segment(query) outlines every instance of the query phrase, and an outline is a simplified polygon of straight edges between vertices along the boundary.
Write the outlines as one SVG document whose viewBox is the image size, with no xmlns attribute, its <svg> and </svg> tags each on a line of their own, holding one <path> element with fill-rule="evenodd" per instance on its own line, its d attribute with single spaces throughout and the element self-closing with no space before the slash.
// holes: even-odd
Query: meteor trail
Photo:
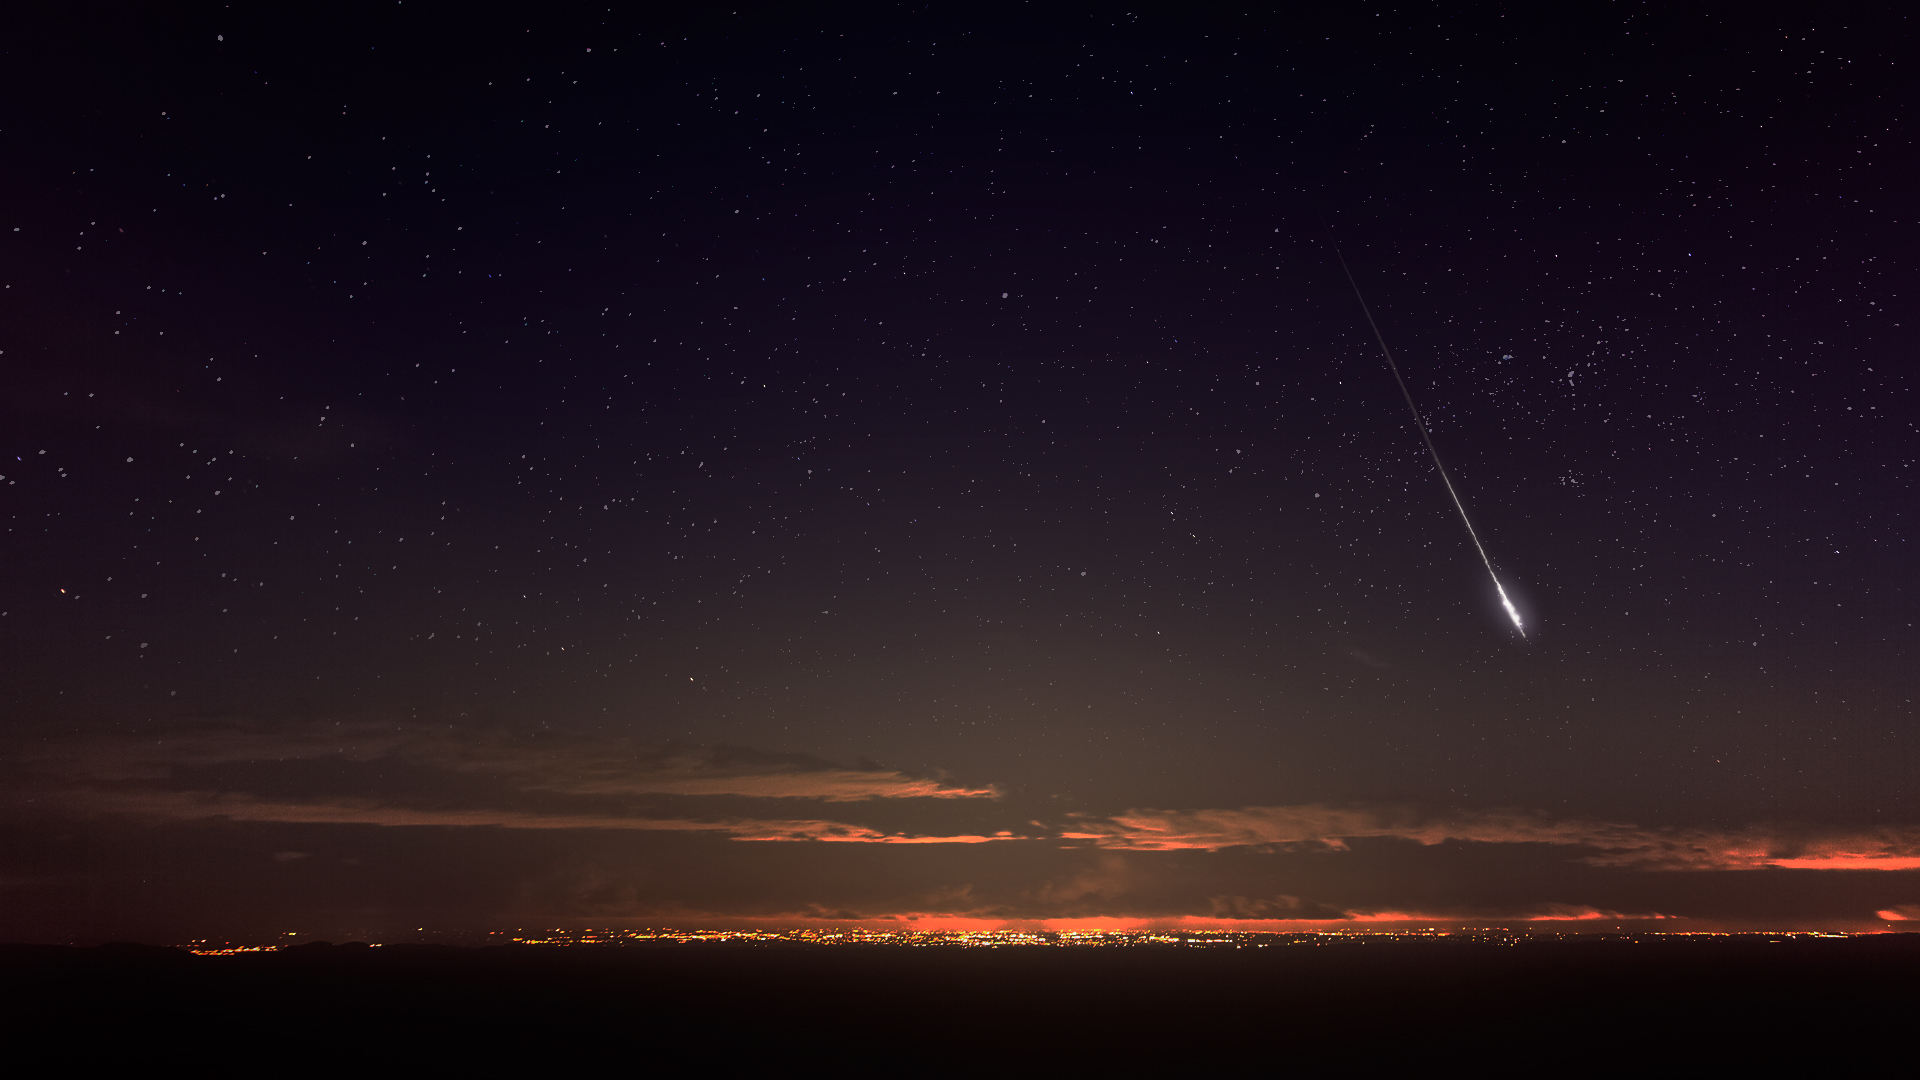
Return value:
<svg viewBox="0 0 1920 1080">
<path fill-rule="evenodd" d="M 1458 512 L 1473 544 L 1494 583 L 1502 605 L 1519 633 L 1525 638 L 1526 632 L 1519 613 L 1507 595 L 1473 526 L 1462 501 L 1441 461 L 1427 428 L 1422 419 L 1394 359 L 1349 267 L 1335 242 L 1329 228 L 1329 242 L 1352 288 L 1413 417 L 1413 421 Z"/>
</svg>

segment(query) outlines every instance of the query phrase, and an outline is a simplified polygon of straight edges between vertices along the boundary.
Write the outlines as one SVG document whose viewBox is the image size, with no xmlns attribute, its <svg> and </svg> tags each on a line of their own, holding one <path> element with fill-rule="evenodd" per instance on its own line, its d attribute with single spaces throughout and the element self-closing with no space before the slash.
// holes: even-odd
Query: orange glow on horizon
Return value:
<svg viewBox="0 0 1920 1080">
<path fill-rule="evenodd" d="M 683 917 L 672 923 L 692 928 L 764 929 L 772 926 L 792 930 L 856 930 L 866 932 L 988 933 L 998 931 L 1021 931 L 1066 934 L 1125 933 L 1278 933 L 1367 934 L 1429 929 L 1440 932 L 1515 927 L 1542 921 L 1608 922 L 1626 924 L 1679 918 L 1660 914 L 1625 914 L 1588 909 L 1564 914 L 1520 914 L 1503 917 L 1444 915 L 1404 911 L 1359 912 L 1347 918 L 1317 919 L 1235 919 L 1206 916 L 1138 917 L 1000 918 L 934 912 L 848 918 L 792 916 L 757 919 L 738 919 Z"/>
<path fill-rule="evenodd" d="M 1569 908 L 1530 916 L 1528 922 L 1577 921 L 1608 921 L 1616 923 L 1674 919 L 1678 917 L 1657 913 L 1643 913 L 1627 914 L 1590 908 Z"/>
<path fill-rule="evenodd" d="M 1798 869 L 1887 870 L 1911 870 L 1920 869 L 1920 857 L 1889 856 L 1845 853 L 1822 856 L 1784 859 L 1769 859 L 1766 864 L 1776 867 Z"/>
</svg>

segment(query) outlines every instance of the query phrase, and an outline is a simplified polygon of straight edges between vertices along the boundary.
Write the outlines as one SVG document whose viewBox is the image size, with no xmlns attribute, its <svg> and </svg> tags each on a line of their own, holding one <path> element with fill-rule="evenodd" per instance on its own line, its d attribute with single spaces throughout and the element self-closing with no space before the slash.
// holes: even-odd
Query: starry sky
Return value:
<svg viewBox="0 0 1920 1080">
<path fill-rule="evenodd" d="M 0 114 L 0 559 L 0 938 L 75 941 L 568 925 L 1363 926 L 1411 922 L 1869 929 L 1920 919 L 1920 737 L 1915 710 L 1915 218 L 1913 19 L 1895 6 L 1365 5 L 1251 11 L 1046 5 L 643 11 L 560 3 L 495 12 L 416 4 L 42 8 L 9 12 Z M 1333 253 L 1345 255 L 1528 635 L 1510 625 Z"/>
</svg>

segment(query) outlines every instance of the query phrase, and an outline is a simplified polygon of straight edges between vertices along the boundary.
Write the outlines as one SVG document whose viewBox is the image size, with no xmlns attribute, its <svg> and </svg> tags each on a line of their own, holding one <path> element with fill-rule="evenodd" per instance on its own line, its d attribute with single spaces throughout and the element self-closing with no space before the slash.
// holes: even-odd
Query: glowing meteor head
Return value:
<svg viewBox="0 0 1920 1080">
<path fill-rule="evenodd" d="M 1495 584 L 1502 604 L 1506 612 L 1522 637 L 1526 637 L 1526 632 L 1521 617 L 1516 608 L 1507 595 L 1504 589 L 1496 579 Z"/>
</svg>

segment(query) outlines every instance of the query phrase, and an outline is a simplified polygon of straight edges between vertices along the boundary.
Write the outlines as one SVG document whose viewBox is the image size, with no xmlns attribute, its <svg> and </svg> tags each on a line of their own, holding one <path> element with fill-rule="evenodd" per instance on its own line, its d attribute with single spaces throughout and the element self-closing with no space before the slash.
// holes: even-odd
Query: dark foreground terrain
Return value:
<svg viewBox="0 0 1920 1080">
<path fill-rule="evenodd" d="M 625 1075 L 1199 1075 L 1293 1075 L 1382 1068 L 1531 1075 L 1591 1075 L 1621 1070 L 1801 1068 L 1842 1075 L 1901 1050 L 1920 1011 L 1920 934 L 1844 939 L 1520 943 L 1375 942 L 1246 949 L 1118 948 L 945 948 L 698 945 L 580 948 L 313 945 L 275 953 L 208 958 L 147 946 L 0 946 L 0 981 L 8 1061 L 82 1072 L 107 1064 L 155 1069 L 186 1063 L 199 1075 L 412 1070 L 427 1073 L 605 1066 Z"/>
</svg>

